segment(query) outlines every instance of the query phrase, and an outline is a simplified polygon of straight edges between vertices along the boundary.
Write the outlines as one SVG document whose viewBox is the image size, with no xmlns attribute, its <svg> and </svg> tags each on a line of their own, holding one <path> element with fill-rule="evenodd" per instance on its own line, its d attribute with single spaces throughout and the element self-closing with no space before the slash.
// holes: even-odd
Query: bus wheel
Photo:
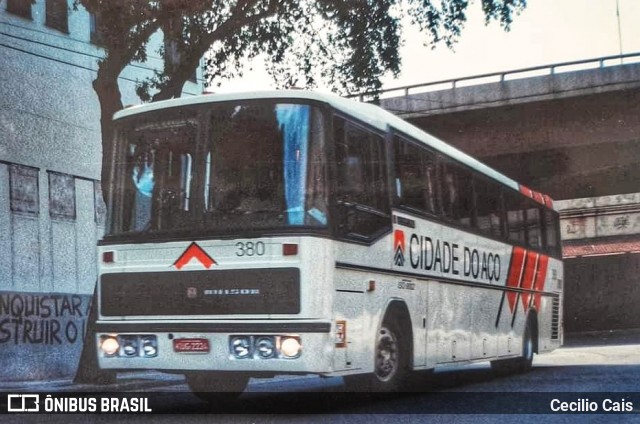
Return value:
<svg viewBox="0 0 640 424">
<path fill-rule="evenodd" d="M 518 358 L 513 358 L 491 361 L 491 366 L 493 370 L 499 374 L 523 373 L 528 371 L 531 369 L 532 365 L 534 350 L 533 326 L 531 318 L 527 322 L 524 333 L 523 338 L 522 356 Z"/>
<path fill-rule="evenodd" d="M 202 372 L 197 374 L 185 374 L 186 381 L 193 394 L 202 400 L 214 404 L 220 402 L 231 402 L 237 399 L 248 386 L 249 377 L 244 375 L 218 372 Z"/>
<path fill-rule="evenodd" d="M 523 339 L 523 354 L 521 358 L 519 358 L 518 365 L 518 372 L 525 372 L 529 371 L 532 367 L 533 356 L 534 352 L 534 344 L 532 326 L 532 321 L 533 320 L 529 319 L 526 326 Z"/>
<path fill-rule="evenodd" d="M 402 390 L 409 375 L 409 345 L 403 335 L 400 322 L 395 317 L 385 318 L 377 334 L 374 349 L 374 374 L 350 376 L 345 377 L 345 384 L 349 390 L 354 391 L 392 392 Z"/>
</svg>

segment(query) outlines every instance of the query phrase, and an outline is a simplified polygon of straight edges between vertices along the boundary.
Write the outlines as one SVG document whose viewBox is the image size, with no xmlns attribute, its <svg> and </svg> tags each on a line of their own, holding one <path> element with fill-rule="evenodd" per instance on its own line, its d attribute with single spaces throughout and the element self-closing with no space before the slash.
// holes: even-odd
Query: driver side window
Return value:
<svg viewBox="0 0 640 424">
<path fill-rule="evenodd" d="M 339 117 L 334 118 L 334 137 L 336 148 L 337 175 L 336 196 L 340 211 L 339 216 L 342 235 L 359 239 L 372 239 L 390 227 L 390 216 L 384 137 Z"/>
</svg>

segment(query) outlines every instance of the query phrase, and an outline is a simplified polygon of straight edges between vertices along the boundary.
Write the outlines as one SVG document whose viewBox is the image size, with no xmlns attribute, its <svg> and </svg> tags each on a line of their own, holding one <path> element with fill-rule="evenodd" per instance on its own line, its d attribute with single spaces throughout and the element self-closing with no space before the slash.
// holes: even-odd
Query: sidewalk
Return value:
<svg viewBox="0 0 640 424">
<path fill-rule="evenodd" d="M 575 333 L 565 333 L 563 347 L 593 346 L 610 345 L 640 344 L 640 329 L 625 329 L 623 330 L 594 331 Z"/>
</svg>

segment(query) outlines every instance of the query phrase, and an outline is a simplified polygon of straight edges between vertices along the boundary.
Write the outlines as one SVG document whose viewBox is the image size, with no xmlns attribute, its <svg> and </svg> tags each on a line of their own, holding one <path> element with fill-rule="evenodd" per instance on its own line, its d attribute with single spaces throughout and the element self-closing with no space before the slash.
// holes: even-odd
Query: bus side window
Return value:
<svg viewBox="0 0 640 424">
<path fill-rule="evenodd" d="M 396 191 L 396 195 L 401 205 L 432 214 L 438 214 L 438 201 L 436 189 L 437 185 L 436 174 L 435 154 L 427 149 L 419 147 L 400 137 L 394 136 Z"/>
<path fill-rule="evenodd" d="M 541 220 L 540 207 L 531 200 L 530 199 L 527 203 L 526 216 L 527 238 L 527 243 L 529 247 L 538 248 L 542 248 Z"/>
<path fill-rule="evenodd" d="M 431 152 L 428 158 L 423 163 L 425 186 L 423 189 L 423 195 L 425 199 L 427 211 L 433 214 L 438 214 L 440 210 L 439 200 L 438 195 L 436 190 L 438 186 L 437 175 L 437 165 L 435 156 Z"/>
<path fill-rule="evenodd" d="M 474 222 L 473 189 L 473 185 L 471 173 L 467 170 L 449 163 L 443 167 L 442 188 L 443 208 L 445 216 L 465 226 L 472 226 Z"/>
<path fill-rule="evenodd" d="M 443 167 L 442 188 L 442 197 L 444 213 L 448 218 L 457 219 L 458 217 L 457 211 L 458 211 L 457 205 L 458 201 L 458 193 L 456 185 L 456 178 L 450 166 Z"/>
<path fill-rule="evenodd" d="M 510 241 L 525 244 L 525 220 L 522 202 L 520 195 L 510 191 L 505 190 L 505 207 L 507 211 L 508 237 Z"/>
<path fill-rule="evenodd" d="M 482 232 L 497 237 L 503 237 L 503 232 L 501 194 L 500 186 L 492 181 L 486 180 L 483 178 L 475 177 L 474 184 L 476 199 L 477 227 Z"/>
<path fill-rule="evenodd" d="M 369 238 L 390 226 L 385 157 L 384 138 L 336 116 L 334 120 L 336 158 L 337 164 L 336 198 L 340 207 L 340 226 L 344 235 L 360 238 Z"/>
<path fill-rule="evenodd" d="M 550 255 L 557 256 L 561 253 L 559 251 L 558 236 L 557 215 L 552 211 L 548 209 L 543 209 L 543 213 L 545 233 L 545 239 L 547 251 Z"/>
</svg>

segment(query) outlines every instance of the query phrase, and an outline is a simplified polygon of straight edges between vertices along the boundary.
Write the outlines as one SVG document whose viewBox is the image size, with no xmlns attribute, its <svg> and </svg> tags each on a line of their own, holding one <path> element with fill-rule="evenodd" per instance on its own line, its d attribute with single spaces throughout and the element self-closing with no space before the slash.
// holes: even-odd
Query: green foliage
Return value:
<svg viewBox="0 0 640 424">
<path fill-rule="evenodd" d="M 365 91 L 375 92 L 381 88 L 380 80 L 387 73 L 398 75 L 402 59 L 398 56 L 403 25 L 416 24 L 425 35 L 424 44 L 433 46 L 441 42 L 450 47 L 458 40 L 467 18 L 469 0 L 241 0 L 224 1 L 204 0 L 74 0 L 96 16 L 103 35 L 101 39 L 107 53 L 101 65 L 109 70 L 103 78 L 116 78 L 130 61 L 146 61 L 146 49 L 150 35 L 160 29 L 168 41 L 158 53 L 165 59 L 164 71 L 139 84 L 138 93 L 144 101 L 178 97 L 184 83 L 195 70 L 201 57 L 206 57 L 206 79 L 209 84 L 220 85 L 226 79 L 242 75 L 243 68 L 258 60 L 264 60 L 269 72 L 279 87 L 313 87 L 321 83 L 329 86 L 342 93 Z M 479 0 L 487 23 L 497 20 L 507 31 L 515 16 L 526 6 L 526 0 Z"/>
</svg>

